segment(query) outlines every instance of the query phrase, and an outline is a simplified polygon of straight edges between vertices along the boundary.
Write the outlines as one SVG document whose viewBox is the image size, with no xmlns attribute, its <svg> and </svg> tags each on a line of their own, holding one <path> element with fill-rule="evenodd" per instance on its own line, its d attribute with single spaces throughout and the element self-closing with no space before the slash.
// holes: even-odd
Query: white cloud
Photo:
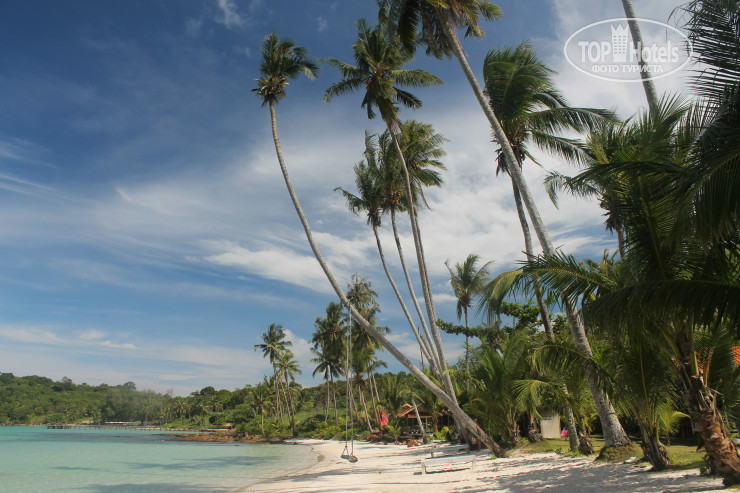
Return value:
<svg viewBox="0 0 740 493">
<path fill-rule="evenodd" d="M 228 28 L 233 29 L 241 27 L 245 25 L 246 21 L 238 12 L 238 8 L 234 0 L 217 0 L 218 11 L 217 13 L 216 20 Z"/>
<path fill-rule="evenodd" d="M 322 16 L 319 16 L 317 19 L 318 26 L 317 30 L 319 31 L 317 32 L 322 32 L 326 30 L 327 29 L 329 24 L 327 20 Z"/>
<path fill-rule="evenodd" d="M 213 243 L 213 248 L 222 252 L 205 257 L 205 261 L 220 265 L 237 267 L 246 271 L 265 278 L 298 285 L 314 290 L 325 292 L 330 292 L 330 288 L 318 263 L 313 256 L 299 254 L 291 250 L 272 246 L 268 248 L 252 250 L 226 241 Z"/>
</svg>

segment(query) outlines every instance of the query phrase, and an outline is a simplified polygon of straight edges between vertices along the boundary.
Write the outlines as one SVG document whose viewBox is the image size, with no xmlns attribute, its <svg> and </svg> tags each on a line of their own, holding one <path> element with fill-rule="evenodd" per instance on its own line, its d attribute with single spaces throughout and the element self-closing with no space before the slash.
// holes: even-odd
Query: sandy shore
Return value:
<svg viewBox="0 0 740 493">
<path fill-rule="evenodd" d="M 655 473 L 647 472 L 646 467 L 627 464 L 594 464 L 592 458 L 570 458 L 551 453 L 539 453 L 492 460 L 488 454 L 479 452 L 475 469 L 421 474 L 420 458 L 430 457 L 430 445 L 411 448 L 405 446 L 359 443 L 354 443 L 354 452 L 359 460 L 354 464 L 340 458 L 344 443 L 318 440 L 297 440 L 298 443 L 309 445 L 320 455 L 318 463 L 307 470 L 250 486 L 236 491 L 265 492 L 448 492 L 454 491 L 475 492 L 596 492 L 600 493 L 621 492 L 675 492 L 708 491 L 722 488 L 721 479 L 701 477 L 698 470 L 678 471 Z"/>
</svg>

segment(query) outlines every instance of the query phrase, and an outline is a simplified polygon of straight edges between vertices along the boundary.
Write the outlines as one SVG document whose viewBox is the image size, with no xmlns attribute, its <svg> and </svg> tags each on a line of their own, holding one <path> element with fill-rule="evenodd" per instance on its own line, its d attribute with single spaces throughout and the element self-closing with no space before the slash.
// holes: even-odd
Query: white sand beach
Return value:
<svg viewBox="0 0 740 493">
<path fill-rule="evenodd" d="M 354 443 L 354 453 L 359 460 L 352 464 L 340 457 L 344 447 L 342 442 L 315 440 L 298 440 L 297 443 L 309 445 L 321 456 L 319 462 L 307 470 L 270 481 L 253 485 L 237 491 L 264 492 L 453 492 L 582 492 L 675 492 L 708 491 L 722 489 L 721 478 L 700 476 L 698 470 L 674 471 L 656 473 L 648 472 L 644 465 L 594 463 L 592 458 L 570 458 L 551 453 L 524 454 L 507 458 L 491 460 L 490 455 L 484 452 L 477 453 L 476 468 L 462 470 L 422 474 L 420 460 L 430 456 L 431 445 L 409 448 L 404 445 L 359 443 Z"/>
</svg>

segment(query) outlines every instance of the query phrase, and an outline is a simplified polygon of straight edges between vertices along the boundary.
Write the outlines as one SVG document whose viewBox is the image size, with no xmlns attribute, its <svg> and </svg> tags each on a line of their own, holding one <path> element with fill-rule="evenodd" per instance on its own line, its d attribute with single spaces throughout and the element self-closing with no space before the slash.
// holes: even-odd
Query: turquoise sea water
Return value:
<svg viewBox="0 0 740 493">
<path fill-rule="evenodd" d="M 172 441 L 161 432 L 130 430 L 105 430 L 83 429 L 49 430 L 44 427 L 0 427 L 0 492 L 91 492 L 112 493 L 135 492 L 202 492 L 239 490 L 246 486 L 305 468 L 316 462 L 317 458 L 308 446 L 184 442 Z"/>
</svg>

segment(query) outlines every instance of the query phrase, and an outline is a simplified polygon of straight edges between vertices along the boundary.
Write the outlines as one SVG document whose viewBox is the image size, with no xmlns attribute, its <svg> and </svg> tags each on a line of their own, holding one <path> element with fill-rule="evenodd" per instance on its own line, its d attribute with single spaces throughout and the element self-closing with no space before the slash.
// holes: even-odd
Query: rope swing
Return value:
<svg viewBox="0 0 740 493">
<path fill-rule="evenodd" d="M 340 458 L 346 459 L 352 463 L 357 462 L 358 458 L 354 454 L 354 421 L 352 420 L 351 428 L 351 433 L 348 433 L 350 430 L 349 422 L 352 415 L 352 406 L 353 400 L 352 396 L 351 373 L 350 357 L 352 349 L 352 316 L 348 304 L 348 317 L 346 353 L 347 383 L 346 381 L 347 391 L 346 396 L 347 404 L 345 410 L 345 446 Z"/>
</svg>

